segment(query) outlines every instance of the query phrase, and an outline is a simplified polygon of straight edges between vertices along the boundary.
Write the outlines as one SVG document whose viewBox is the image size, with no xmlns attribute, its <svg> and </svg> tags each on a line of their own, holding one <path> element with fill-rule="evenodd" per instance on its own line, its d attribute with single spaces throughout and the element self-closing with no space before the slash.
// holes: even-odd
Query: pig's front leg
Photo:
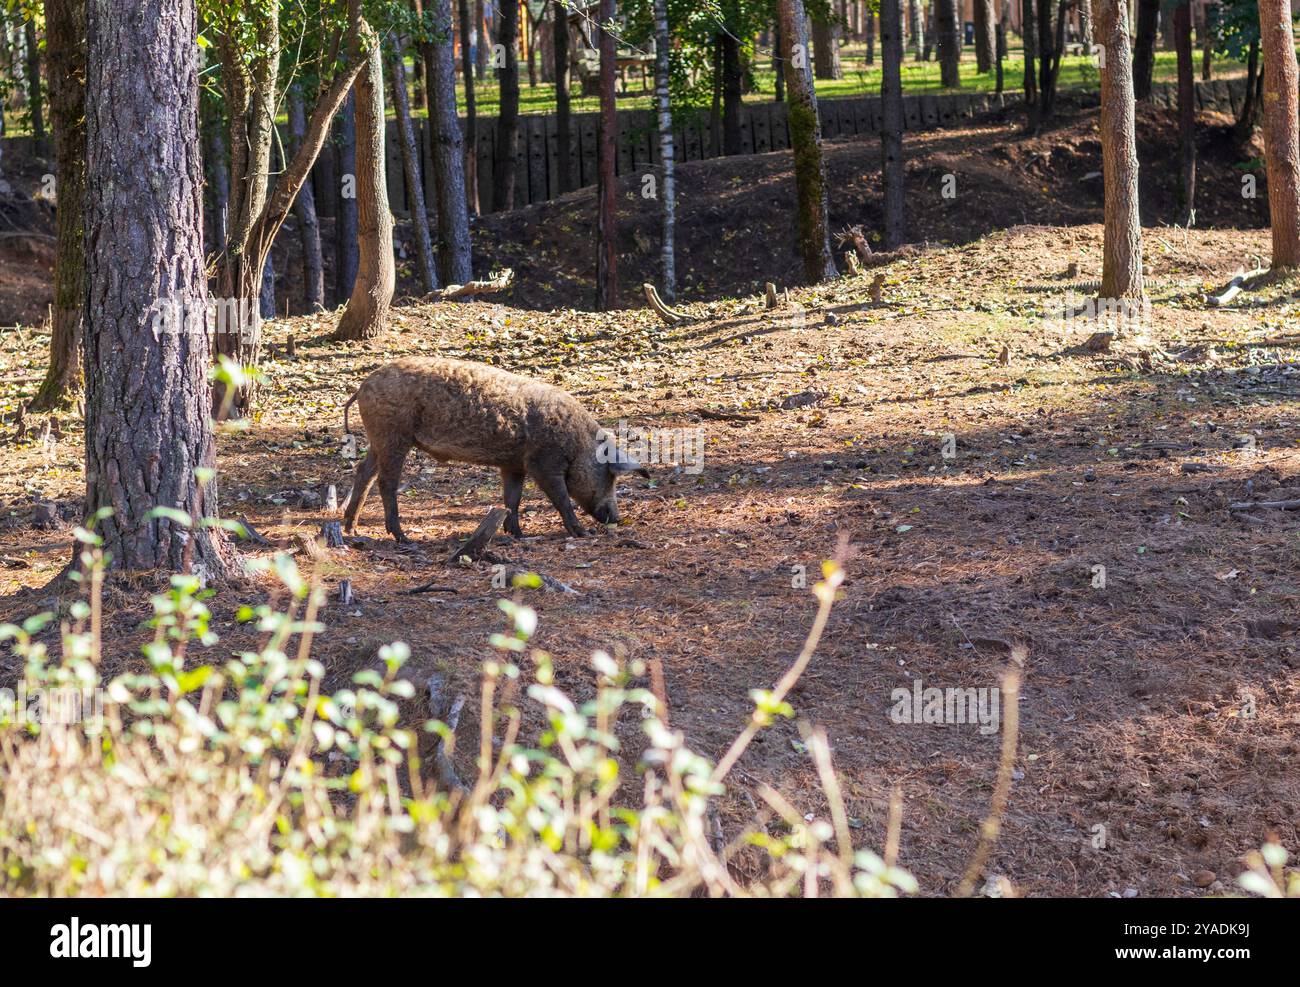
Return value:
<svg viewBox="0 0 1300 987">
<path fill-rule="evenodd" d="M 502 469 L 504 500 L 505 506 L 509 512 L 504 525 L 508 534 L 517 538 L 523 537 L 519 517 L 519 513 L 523 489 L 526 477 L 525 473 Z"/>
<path fill-rule="evenodd" d="M 575 537 L 584 537 L 589 533 L 579 521 L 568 493 L 563 473 L 552 470 L 543 472 L 539 471 L 531 474 L 538 486 L 560 513 L 567 531 Z"/>
</svg>

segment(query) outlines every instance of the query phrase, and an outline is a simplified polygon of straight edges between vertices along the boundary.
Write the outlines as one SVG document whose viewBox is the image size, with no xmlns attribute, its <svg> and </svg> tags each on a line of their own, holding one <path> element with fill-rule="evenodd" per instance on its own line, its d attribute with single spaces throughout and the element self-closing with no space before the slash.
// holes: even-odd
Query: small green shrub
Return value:
<svg viewBox="0 0 1300 987">
<path fill-rule="evenodd" d="M 662 721 L 654 694 L 634 684 L 645 670 L 598 653 L 592 660 L 601 683 L 594 700 L 578 704 L 554 686 L 549 657 L 529 645 L 537 615 L 525 606 L 500 601 L 510 627 L 492 639 L 499 656 L 482 667 L 483 734 L 476 778 L 467 785 L 432 783 L 421 770 L 418 732 L 399 726 L 399 707 L 415 690 L 399 673 L 410 652 L 400 641 L 380 650 L 384 670 L 358 672 L 350 689 L 322 694 L 323 667 L 310 654 L 322 595 L 286 555 L 267 564 L 287 592 L 284 606 L 244 607 L 239 614 L 264 634 L 262 647 L 235 655 L 221 667 L 188 661 L 189 646 L 217 644 L 204 591 L 193 576 L 173 576 L 168 591 L 153 597 L 153 638 L 143 650 L 148 669 L 101 680 L 99 599 L 105 568 L 94 534 L 81 530 L 83 598 L 72 604 L 57 659 L 36 638 L 52 614 L 0 627 L 0 635 L 25 661 L 22 686 L 28 695 L 85 696 L 91 701 L 69 722 L 32 722 L 25 707 L 0 710 L 0 892 L 15 895 L 241 896 L 540 895 L 582 896 L 787 895 L 814 894 L 892 896 L 917 889 L 912 877 L 865 849 L 854 852 L 823 735 L 811 731 L 807 745 L 825 785 L 833 822 L 807 821 L 770 789 L 756 793 L 784 820 L 779 827 L 756 826 L 730 845 L 720 845 L 711 803 L 746 744 L 774 717 L 792 714 L 784 698 L 813 653 L 842 575 L 831 565 L 818 587 L 819 615 L 799 660 L 773 692 L 756 692 L 754 716 L 719 767 L 691 751 Z M 623 767 L 611 725 L 628 706 L 642 718 L 649 745 L 638 762 L 640 805 L 619 802 Z M 521 711 L 508 704 L 526 654 L 535 673 L 522 693 L 545 712 L 546 728 L 530 747 L 520 739 Z M 759 858 L 758 878 L 735 878 L 736 854 Z M 424 724 L 434 745 L 451 740 L 444 723 Z"/>
</svg>

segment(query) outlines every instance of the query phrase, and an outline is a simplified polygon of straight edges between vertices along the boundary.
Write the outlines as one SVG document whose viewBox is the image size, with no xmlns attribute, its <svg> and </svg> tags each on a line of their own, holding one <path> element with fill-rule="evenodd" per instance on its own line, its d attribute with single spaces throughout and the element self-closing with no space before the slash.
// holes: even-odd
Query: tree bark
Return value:
<svg viewBox="0 0 1300 987">
<path fill-rule="evenodd" d="M 838 47 L 839 27 L 832 9 L 827 15 L 826 19 L 814 18 L 812 22 L 812 36 L 814 52 L 814 65 L 816 79 L 835 80 L 843 78 L 842 67 Z"/>
<path fill-rule="evenodd" d="M 1177 62 L 1178 88 L 1178 107 L 1182 187 L 1181 192 L 1184 207 L 1183 222 L 1188 227 L 1195 225 L 1196 212 L 1195 208 L 1197 160 L 1193 53 L 1192 49 L 1190 0 L 1180 0 L 1173 13 Z"/>
<path fill-rule="evenodd" d="M 356 282 L 359 266 L 359 246 L 358 223 L 355 107 L 357 98 L 354 92 L 349 92 L 336 124 L 337 178 L 335 216 L 335 258 L 333 304 L 338 307 L 347 301 Z"/>
<path fill-rule="evenodd" d="M 381 332 L 392 301 L 396 283 L 393 247 L 393 222 L 387 195 L 385 164 L 385 126 L 382 46 L 373 32 L 367 28 L 360 35 L 352 57 L 365 59 L 365 65 L 355 81 L 357 196 L 359 247 L 358 275 L 347 305 L 331 338 L 337 340 L 361 340 L 373 338 Z"/>
<path fill-rule="evenodd" d="M 390 65 L 395 113 L 413 234 L 416 241 L 416 255 L 417 269 L 424 292 L 431 293 L 439 287 L 436 272 L 420 165 L 419 151 L 408 99 L 404 60 L 405 42 L 399 37 L 394 46 L 390 59 Z"/>
<path fill-rule="evenodd" d="M 485 77 L 487 65 L 488 34 L 484 0 L 475 0 L 474 14 L 475 22 L 475 77 L 480 80 Z"/>
<path fill-rule="evenodd" d="M 598 244 L 596 306 L 599 310 L 609 311 L 617 307 L 618 283 L 616 236 L 616 143 L 617 131 L 615 83 L 616 38 L 603 27 L 612 22 L 616 14 L 616 0 L 599 0 L 599 25 L 596 29 L 600 55 L 600 129 L 597 166 L 598 178 L 597 200 L 598 204 Z"/>
<path fill-rule="evenodd" d="M 882 108 L 882 181 L 884 192 L 884 241 L 887 250 L 895 250 L 905 242 L 903 131 L 904 127 L 904 110 L 902 97 L 901 68 L 903 57 L 901 0 L 881 0 L 880 20 L 883 71 L 881 88 Z"/>
<path fill-rule="evenodd" d="M 938 56 L 940 64 L 942 85 L 946 88 L 956 88 L 960 86 L 960 76 L 961 36 L 958 21 L 958 0 L 935 0 Z"/>
<path fill-rule="evenodd" d="M 83 298 L 85 269 L 84 223 L 86 134 L 85 129 L 86 75 L 86 13 L 85 0 L 45 0 L 47 59 L 50 82 L 50 112 L 56 163 L 56 251 L 54 277 L 54 297 L 50 362 L 45 378 L 29 406 L 32 411 L 49 411 L 67 403 L 82 390 L 81 352 L 84 324 Z"/>
<path fill-rule="evenodd" d="M 924 60 L 925 42 L 925 27 L 924 0 L 908 0 L 908 14 L 915 60 L 919 62 Z M 884 29 L 882 22 L 882 46 Z"/>
<path fill-rule="evenodd" d="M 1260 31 L 1263 56 L 1263 131 L 1273 249 L 1272 265 L 1276 270 L 1300 266 L 1300 82 L 1294 44 L 1291 0 L 1259 0 Z"/>
<path fill-rule="evenodd" d="M 1035 64 L 1037 55 L 1036 35 L 1037 31 L 1034 0 L 1021 0 L 1021 28 L 1024 58 L 1023 78 L 1024 102 L 1026 109 L 1026 128 L 1029 133 L 1036 133 L 1039 127 L 1040 117 L 1040 107 L 1036 68 Z"/>
<path fill-rule="evenodd" d="M 774 91 L 774 102 L 783 103 L 785 98 L 784 87 L 784 73 L 782 65 L 782 59 L 780 54 L 783 49 L 782 36 L 779 20 L 774 24 L 773 36 L 772 68 L 775 76 Z"/>
<path fill-rule="evenodd" d="M 803 0 L 778 0 L 778 14 L 781 24 L 785 78 L 788 95 L 788 118 L 794 165 L 797 204 L 796 241 L 808 283 L 817 283 L 838 276 L 830 246 L 825 166 L 817 102 L 808 51 L 807 21 Z"/>
<path fill-rule="evenodd" d="M 220 116 L 213 111 L 206 141 L 205 166 L 211 203 L 212 219 L 210 226 L 212 238 L 206 245 L 210 255 L 220 255 L 225 249 L 228 236 L 229 174 L 227 165 L 228 157 L 225 145 L 225 134 Z"/>
<path fill-rule="evenodd" d="M 561 0 L 553 0 L 554 34 L 554 71 L 555 77 L 557 164 L 559 171 L 559 191 L 564 194 L 574 188 L 572 169 L 569 43 L 568 9 Z"/>
<path fill-rule="evenodd" d="M 723 154 L 730 156 L 742 154 L 740 119 L 742 99 L 742 71 L 739 44 L 729 31 L 720 35 L 723 59 L 722 71 L 723 93 L 722 122 L 723 144 Z"/>
<path fill-rule="evenodd" d="M 866 50 L 865 55 L 865 64 L 874 66 L 875 60 L 876 32 L 874 13 L 868 8 L 865 13 L 863 20 Z"/>
<path fill-rule="evenodd" d="M 986 74 L 993 70 L 996 53 L 995 28 L 995 19 L 992 0 L 974 0 L 973 6 L 974 36 L 977 71 L 981 74 Z"/>
<path fill-rule="evenodd" d="M 199 75 L 195 0 L 90 0 L 87 11 L 87 186 L 85 224 L 87 251 L 85 472 L 87 517 L 109 507 L 113 514 L 97 524 L 112 569 L 200 572 L 216 580 L 228 574 L 226 546 L 217 529 L 200 523 L 217 515 L 214 439 L 210 421 L 209 350 L 204 323 L 208 294 L 202 238 L 202 173 L 197 132 Z M 173 516 L 150 516 L 156 507 L 182 511 L 194 522 L 192 528 Z M 160 325 L 158 315 L 165 312 L 178 317 Z"/>
<path fill-rule="evenodd" d="M 715 33 L 712 40 L 712 100 L 710 120 L 711 134 L 711 149 L 714 157 L 722 154 L 722 118 L 723 72 L 722 37 L 721 33 Z"/>
<path fill-rule="evenodd" d="M 661 284 L 663 297 L 670 305 L 675 299 L 676 278 L 675 271 L 675 154 L 669 84 L 670 35 L 666 0 L 653 0 L 655 54 L 655 78 L 657 117 L 662 176 L 662 184 L 659 191 L 661 208 Z"/>
<path fill-rule="evenodd" d="M 518 151 L 519 76 L 518 69 L 518 6 L 514 0 L 506 0 L 498 6 L 496 45 L 502 62 L 497 71 L 499 87 L 499 104 L 493 190 L 493 211 L 507 211 L 515 208 L 516 162 Z"/>
<path fill-rule="evenodd" d="M 467 184 L 465 167 L 466 149 L 457 114 L 456 93 L 456 72 L 452 36 L 451 0 L 433 0 L 433 39 L 425 50 L 426 74 L 430 81 L 430 115 L 432 158 L 436 196 L 438 274 L 443 284 L 464 284 L 473 279 L 468 212 Z"/>
<path fill-rule="evenodd" d="M 1219 28 L 1219 4 L 1207 4 L 1203 10 L 1201 20 L 1197 29 L 1198 37 L 1202 49 L 1201 80 L 1206 81 L 1212 81 L 1212 72 L 1213 56 L 1216 45 Z"/>
<path fill-rule="evenodd" d="M 28 103 L 32 132 L 39 153 L 44 153 L 45 132 L 41 78 L 41 59 L 39 45 L 34 20 L 29 18 L 24 24 L 24 36 L 26 53 L 25 68 L 26 66 Z"/>
<path fill-rule="evenodd" d="M 1094 23 L 1098 41 L 1105 51 L 1105 66 L 1101 73 L 1101 100 L 1100 123 L 1105 193 L 1103 267 L 1100 298 L 1113 301 L 1145 299 L 1142 260 L 1142 238 L 1138 205 L 1138 165 L 1135 134 L 1135 110 L 1126 0 L 1094 0 Z"/>
<path fill-rule="evenodd" d="M 1040 125 L 1053 116 L 1060 63 L 1064 48 L 1066 23 L 1070 0 L 1059 0 L 1054 28 L 1052 14 L 1052 0 L 1038 0 L 1039 51 L 1040 64 L 1038 81 L 1039 93 L 1039 108 L 1038 119 Z"/>
<path fill-rule="evenodd" d="M 294 212 L 299 228 L 303 261 L 304 299 L 305 308 L 310 313 L 324 311 L 325 302 L 322 247 L 313 184 L 307 180 L 295 199 Z M 295 84 L 288 93 L 288 120 L 290 131 L 290 154 L 295 155 L 305 139 L 306 131 L 306 116 L 300 88 Z"/>
<path fill-rule="evenodd" d="M 1259 43 L 1257 39 L 1252 39 L 1249 46 L 1247 62 L 1247 71 L 1245 91 L 1241 110 L 1234 124 L 1233 137 L 1238 144 L 1245 144 L 1251 139 L 1257 122 L 1259 102 L 1258 94 L 1262 81 L 1258 68 Z"/>
<path fill-rule="evenodd" d="M 1144 101 L 1150 99 L 1153 77 L 1155 43 L 1160 16 L 1161 0 L 1137 0 L 1137 11 L 1136 34 L 1134 39 L 1133 72 L 1135 98 Z"/>
<path fill-rule="evenodd" d="M 461 68 L 465 98 L 465 112 L 463 181 L 468 194 L 467 205 L 470 212 L 476 216 L 481 215 L 478 189 L 477 164 L 478 131 L 474 71 L 472 51 L 468 40 L 470 36 L 470 0 L 458 0 L 458 20 L 461 38 Z"/>
</svg>

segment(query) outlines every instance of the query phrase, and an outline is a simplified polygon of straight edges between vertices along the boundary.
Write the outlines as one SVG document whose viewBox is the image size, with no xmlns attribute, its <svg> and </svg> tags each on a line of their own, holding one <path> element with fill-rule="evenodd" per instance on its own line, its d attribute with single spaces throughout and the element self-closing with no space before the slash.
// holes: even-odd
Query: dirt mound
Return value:
<svg viewBox="0 0 1300 987">
<path fill-rule="evenodd" d="M 965 128 L 906 135 L 907 237 L 914 242 L 967 243 L 992 231 L 1016 225 L 1066 226 L 1102 221 L 1101 145 L 1097 131 L 1098 110 L 1064 108 L 1062 119 L 1034 138 L 1023 136 L 1020 115 L 1005 110 Z M 784 285 L 802 280 L 792 230 L 793 177 L 789 151 L 688 163 L 679 169 L 678 267 L 682 298 L 715 299 L 756 291 L 768 279 Z M 476 262 L 483 266 L 511 266 L 520 274 L 506 302 L 531 308 L 591 307 L 595 271 L 594 192 L 587 190 L 508 214 L 485 216 L 475 229 Z M 1213 113 L 1200 115 L 1198 226 L 1256 228 L 1268 225 L 1263 172 L 1257 149 L 1237 150 L 1231 140 L 1229 119 Z M 882 224 L 879 143 L 855 138 L 826 144 L 832 230 L 858 224 L 878 239 Z M 1137 111 L 1143 224 L 1174 223 L 1180 214 L 1179 179 L 1168 163 L 1177 159 L 1177 123 L 1172 110 L 1143 104 Z M 658 201 L 642 197 L 640 175 L 620 178 L 620 279 L 623 304 L 641 305 L 640 283 L 657 280 L 659 231 Z M 1242 176 L 1249 169 L 1257 176 L 1257 197 L 1243 197 Z"/>
</svg>

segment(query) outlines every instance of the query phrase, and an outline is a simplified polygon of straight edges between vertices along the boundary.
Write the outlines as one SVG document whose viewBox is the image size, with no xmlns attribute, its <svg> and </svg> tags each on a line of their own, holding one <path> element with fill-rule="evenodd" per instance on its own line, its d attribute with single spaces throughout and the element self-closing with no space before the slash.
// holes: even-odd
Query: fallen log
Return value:
<svg viewBox="0 0 1300 987">
<path fill-rule="evenodd" d="M 445 288 L 426 295 L 426 299 L 441 300 L 451 300 L 499 292 L 508 288 L 513 284 L 514 274 L 512 269 L 506 268 L 495 277 L 487 280 L 471 281 L 465 284 L 455 284 L 449 285 Z"/>
<path fill-rule="evenodd" d="M 1294 510 L 1300 510 L 1300 499 L 1287 499 L 1289 500 L 1244 502 L 1234 502 L 1229 505 L 1231 510 L 1236 511 L 1259 509 L 1274 509 L 1287 511 Z"/>
</svg>

